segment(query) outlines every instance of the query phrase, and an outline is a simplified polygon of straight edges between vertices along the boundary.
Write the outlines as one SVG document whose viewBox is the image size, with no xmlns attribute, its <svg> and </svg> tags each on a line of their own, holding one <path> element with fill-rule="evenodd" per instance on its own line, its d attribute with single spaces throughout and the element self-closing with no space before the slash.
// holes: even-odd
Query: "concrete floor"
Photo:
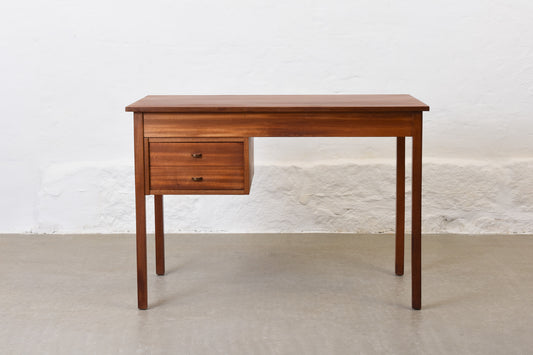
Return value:
<svg viewBox="0 0 533 355">
<path fill-rule="evenodd" d="M 414 312 L 410 307 L 410 266 L 406 263 L 406 276 L 398 277 L 393 274 L 393 237 L 381 235 L 250 235 L 171 235 L 166 238 L 167 276 L 159 277 L 153 272 L 149 274 L 149 311 L 139 311 L 136 307 L 136 295 L 134 235 L 95 236 L 15 235 L 0 235 L 0 354 L 6 354 L 298 354 L 524 354 L 533 352 L 533 236 L 423 236 L 423 310 Z M 153 271 L 153 244 L 149 238 L 149 268 Z"/>
</svg>

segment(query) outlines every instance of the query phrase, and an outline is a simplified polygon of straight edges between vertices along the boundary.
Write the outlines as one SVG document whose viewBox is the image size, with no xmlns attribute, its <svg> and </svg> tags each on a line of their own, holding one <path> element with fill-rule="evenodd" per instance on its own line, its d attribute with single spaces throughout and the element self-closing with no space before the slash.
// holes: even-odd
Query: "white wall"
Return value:
<svg viewBox="0 0 533 355">
<path fill-rule="evenodd" d="M 370 1 L 250 1 L 106 1 L 22 0 L 0 2 L 0 95 L 2 106 L 0 152 L 0 232 L 130 232 L 134 230 L 133 185 L 132 115 L 124 112 L 124 106 L 148 94 L 288 94 L 409 93 L 432 106 L 424 118 L 424 232 L 533 233 L 533 44 L 533 2 L 524 0 Z M 251 196 L 167 197 L 167 229 L 171 231 L 328 231 L 389 232 L 394 227 L 394 139 L 271 139 L 256 139 L 256 174 Z"/>
</svg>

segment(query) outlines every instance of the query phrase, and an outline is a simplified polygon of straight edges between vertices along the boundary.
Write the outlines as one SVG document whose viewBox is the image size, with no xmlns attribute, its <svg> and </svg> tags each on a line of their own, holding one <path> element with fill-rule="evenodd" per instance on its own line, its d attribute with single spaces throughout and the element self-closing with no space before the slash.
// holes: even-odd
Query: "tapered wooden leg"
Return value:
<svg viewBox="0 0 533 355">
<path fill-rule="evenodd" d="M 155 242 L 156 264 L 156 271 L 157 275 L 165 275 L 165 266 L 164 243 L 164 225 L 163 202 L 163 195 L 154 195 L 155 217 Z"/>
<path fill-rule="evenodd" d="M 397 137 L 397 160 L 396 191 L 396 227 L 395 250 L 395 271 L 396 275 L 404 275 L 404 244 L 405 216 L 405 137 Z"/>
<path fill-rule="evenodd" d="M 413 153 L 412 176 L 412 308 L 417 310 L 421 309 L 421 211 L 422 189 L 422 114 L 420 113 L 415 119 L 415 123 L 413 135 Z"/>
<path fill-rule="evenodd" d="M 145 199 L 144 194 L 136 197 L 136 221 L 137 226 L 136 237 L 137 259 L 137 277 L 138 299 L 138 309 L 147 309 L 147 283 L 146 238 L 146 222 Z"/>
<path fill-rule="evenodd" d="M 138 299 L 138 309 L 147 309 L 148 300 L 147 299 L 147 266 L 146 243 L 146 214 L 144 168 L 143 119 L 142 113 L 134 113 L 134 140 L 135 162 L 135 191 L 136 213 L 136 233 L 137 277 Z"/>
</svg>

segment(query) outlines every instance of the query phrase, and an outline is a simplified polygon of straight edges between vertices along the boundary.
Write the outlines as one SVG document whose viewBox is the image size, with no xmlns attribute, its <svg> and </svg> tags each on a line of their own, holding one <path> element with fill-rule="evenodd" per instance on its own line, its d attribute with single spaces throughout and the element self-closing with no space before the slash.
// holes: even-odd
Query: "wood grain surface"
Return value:
<svg viewBox="0 0 533 355">
<path fill-rule="evenodd" d="M 253 176 L 253 139 L 239 137 L 237 138 L 145 138 L 145 161 L 147 186 L 146 190 L 147 194 L 248 194 Z"/>
<path fill-rule="evenodd" d="M 322 111 L 333 112 L 359 112 L 370 111 L 374 112 L 429 111 L 429 106 L 409 95 L 401 94 L 399 95 L 149 95 L 127 106 L 125 111 L 132 112 L 233 112 L 318 112 Z"/>
<path fill-rule="evenodd" d="M 387 136 L 412 136 L 413 112 L 401 112 L 397 113 L 381 112 L 362 112 L 358 113 L 339 113 L 335 114 L 321 113 L 255 113 L 251 114 L 227 113 L 144 113 L 144 131 L 145 137 L 285 137 L 335 137 L 364 136 L 372 137 Z"/>
<path fill-rule="evenodd" d="M 149 147 L 150 161 L 150 166 L 154 167 L 171 166 L 214 166 L 218 165 L 229 166 L 242 166 L 244 159 L 244 150 L 243 143 L 211 143 L 195 142 L 165 143 L 151 142 Z"/>
<path fill-rule="evenodd" d="M 244 188 L 244 166 L 235 167 L 215 166 L 163 166 L 161 167 L 151 167 L 151 176 L 150 187 L 154 190 L 169 190 L 173 189 L 180 190 L 212 190 L 231 189 L 236 190 Z M 200 179 L 196 182 L 194 179 Z"/>
</svg>

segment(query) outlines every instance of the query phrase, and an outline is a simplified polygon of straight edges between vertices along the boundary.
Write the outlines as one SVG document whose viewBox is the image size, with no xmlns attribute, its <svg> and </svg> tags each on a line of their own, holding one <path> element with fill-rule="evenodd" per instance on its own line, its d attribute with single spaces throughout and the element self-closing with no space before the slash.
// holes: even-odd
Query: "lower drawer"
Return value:
<svg viewBox="0 0 533 355">
<path fill-rule="evenodd" d="M 240 190 L 244 188 L 244 170 L 242 166 L 238 167 L 175 167 L 170 166 L 166 167 L 151 167 L 150 172 L 150 190 Z"/>
</svg>

